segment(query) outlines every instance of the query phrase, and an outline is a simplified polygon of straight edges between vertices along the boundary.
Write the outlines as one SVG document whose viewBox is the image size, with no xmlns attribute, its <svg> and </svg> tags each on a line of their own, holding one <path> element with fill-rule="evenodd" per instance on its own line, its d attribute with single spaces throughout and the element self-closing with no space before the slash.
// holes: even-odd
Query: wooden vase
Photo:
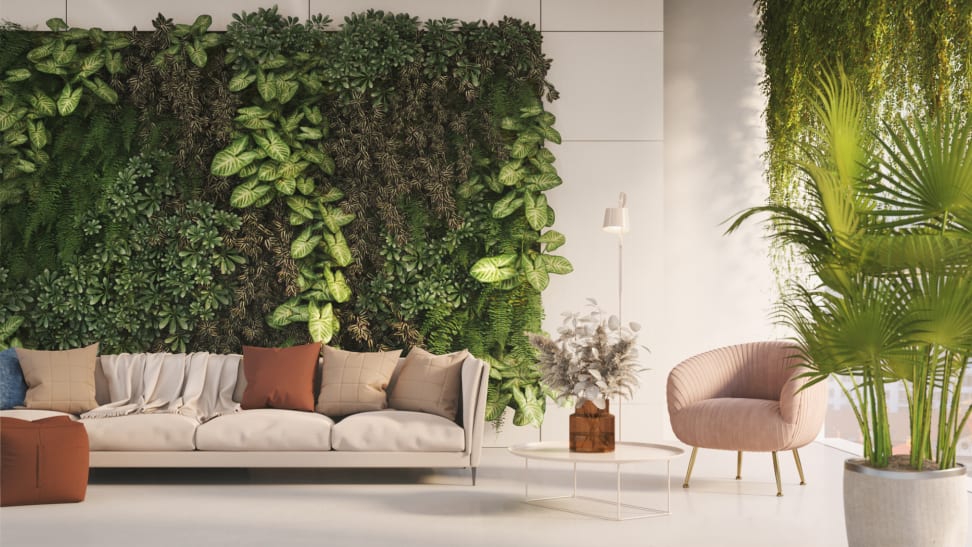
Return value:
<svg viewBox="0 0 972 547">
<path fill-rule="evenodd" d="M 569 450 L 575 452 L 596 453 L 613 452 L 615 448 L 615 417 L 610 412 L 610 402 L 606 400 L 604 409 L 600 409 L 591 401 L 585 400 L 581 405 L 575 408 L 575 412 L 569 416 Z"/>
</svg>

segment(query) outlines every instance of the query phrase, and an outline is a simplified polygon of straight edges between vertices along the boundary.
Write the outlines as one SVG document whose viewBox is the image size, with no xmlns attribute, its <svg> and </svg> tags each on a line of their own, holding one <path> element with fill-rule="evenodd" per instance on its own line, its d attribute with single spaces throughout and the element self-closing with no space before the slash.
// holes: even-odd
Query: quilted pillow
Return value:
<svg viewBox="0 0 972 547">
<path fill-rule="evenodd" d="M 246 383 L 241 402 L 242 409 L 271 408 L 307 411 L 314 411 L 314 377 L 321 346 L 320 342 L 285 348 L 267 348 L 243 346 L 243 369 Z"/>
<path fill-rule="evenodd" d="M 0 410 L 5 410 L 24 405 L 25 398 L 27 387 L 16 352 L 14 347 L 0 352 Z"/>
<path fill-rule="evenodd" d="M 462 363 L 470 353 L 465 350 L 443 355 L 435 355 L 421 348 L 414 347 L 406 357 L 396 382 L 389 395 L 389 406 L 394 409 L 431 413 L 455 421 L 458 413 L 460 397 Z"/>
<path fill-rule="evenodd" d="M 98 406 L 95 397 L 95 369 L 99 343 L 82 348 L 58 351 L 31 350 L 20 348 L 16 350 L 27 386 L 24 406 L 30 409 L 51 410 L 75 414 L 83 413 Z"/>
<path fill-rule="evenodd" d="M 325 345 L 324 350 L 321 389 L 316 408 L 317 412 L 330 416 L 343 416 L 355 413 L 387 408 L 386 388 L 397 365 L 401 350 L 382 352 L 371 352 L 361 353 L 339 350 Z"/>
</svg>

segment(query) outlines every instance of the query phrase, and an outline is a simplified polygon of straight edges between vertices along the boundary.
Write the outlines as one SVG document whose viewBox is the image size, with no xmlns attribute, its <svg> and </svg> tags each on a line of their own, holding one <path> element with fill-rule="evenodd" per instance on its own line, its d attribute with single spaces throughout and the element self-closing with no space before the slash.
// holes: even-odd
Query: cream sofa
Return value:
<svg viewBox="0 0 972 547">
<path fill-rule="evenodd" d="M 474 485 L 483 440 L 488 364 L 471 356 L 463 360 L 461 372 L 461 404 L 457 421 L 426 413 L 390 409 L 353 414 L 337 421 L 320 413 L 273 409 L 253 409 L 225 415 L 200 423 L 196 419 L 178 414 L 150 413 L 79 420 L 85 425 L 89 439 L 91 467 L 133 468 L 138 467 L 394 467 L 427 467 L 470 468 Z M 58 411 L 18 409 L 0 411 L 0 416 L 32 420 L 65 414 Z M 109 398 L 107 385 L 99 357 L 96 367 L 96 399 L 99 404 L 107 403 Z M 246 385 L 240 369 L 233 400 L 239 402 Z"/>
</svg>

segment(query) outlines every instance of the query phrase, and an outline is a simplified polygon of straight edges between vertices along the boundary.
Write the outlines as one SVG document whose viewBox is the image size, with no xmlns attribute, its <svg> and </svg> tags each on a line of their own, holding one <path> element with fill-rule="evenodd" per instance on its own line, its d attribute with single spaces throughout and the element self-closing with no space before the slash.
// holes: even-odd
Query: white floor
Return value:
<svg viewBox="0 0 972 547">
<path fill-rule="evenodd" d="M 801 451 L 809 484 L 800 487 L 791 456 L 781 453 L 785 496 L 777 499 L 769 454 L 746 454 L 742 481 L 734 481 L 735 452 L 700 451 L 690 490 L 680 488 L 688 454 L 672 462 L 671 516 L 621 522 L 606 521 L 523 504 L 523 461 L 499 448 L 486 448 L 477 486 L 470 486 L 468 470 L 95 470 L 84 503 L 0 508 L 0 546 L 191 546 L 220 545 L 269 547 L 287 545 L 365 546 L 605 546 L 836 546 L 845 545 L 841 492 L 842 462 L 848 454 L 815 443 Z M 656 463 L 625 467 L 623 501 L 646 506 L 665 506 L 665 464 Z M 571 475 L 569 466 L 531 463 L 531 496 L 569 493 Z M 614 496 L 614 470 L 581 466 L 579 486 L 584 493 L 607 497 Z"/>
</svg>

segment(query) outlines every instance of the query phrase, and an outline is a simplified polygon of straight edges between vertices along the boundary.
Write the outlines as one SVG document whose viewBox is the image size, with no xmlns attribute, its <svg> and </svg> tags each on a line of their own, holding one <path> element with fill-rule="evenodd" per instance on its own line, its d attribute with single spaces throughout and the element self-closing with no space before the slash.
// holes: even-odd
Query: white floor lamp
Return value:
<svg viewBox="0 0 972 547">
<path fill-rule="evenodd" d="M 602 228 L 605 232 L 617 234 L 618 238 L 618 317 L 620 323 L 622 319 L 623 289 L 623 235 L 629 231 L 629 225 L 628 210 L 626 206 L 626 194 L 622 191 L 619 195 L 618 207 L 610 207 L 605 209 L 604 219 Z M 619 396 L 616 410 L 617 422 L 617 440 L 620 441 L 621 421 L 621 400 Z"/>
</svg>

